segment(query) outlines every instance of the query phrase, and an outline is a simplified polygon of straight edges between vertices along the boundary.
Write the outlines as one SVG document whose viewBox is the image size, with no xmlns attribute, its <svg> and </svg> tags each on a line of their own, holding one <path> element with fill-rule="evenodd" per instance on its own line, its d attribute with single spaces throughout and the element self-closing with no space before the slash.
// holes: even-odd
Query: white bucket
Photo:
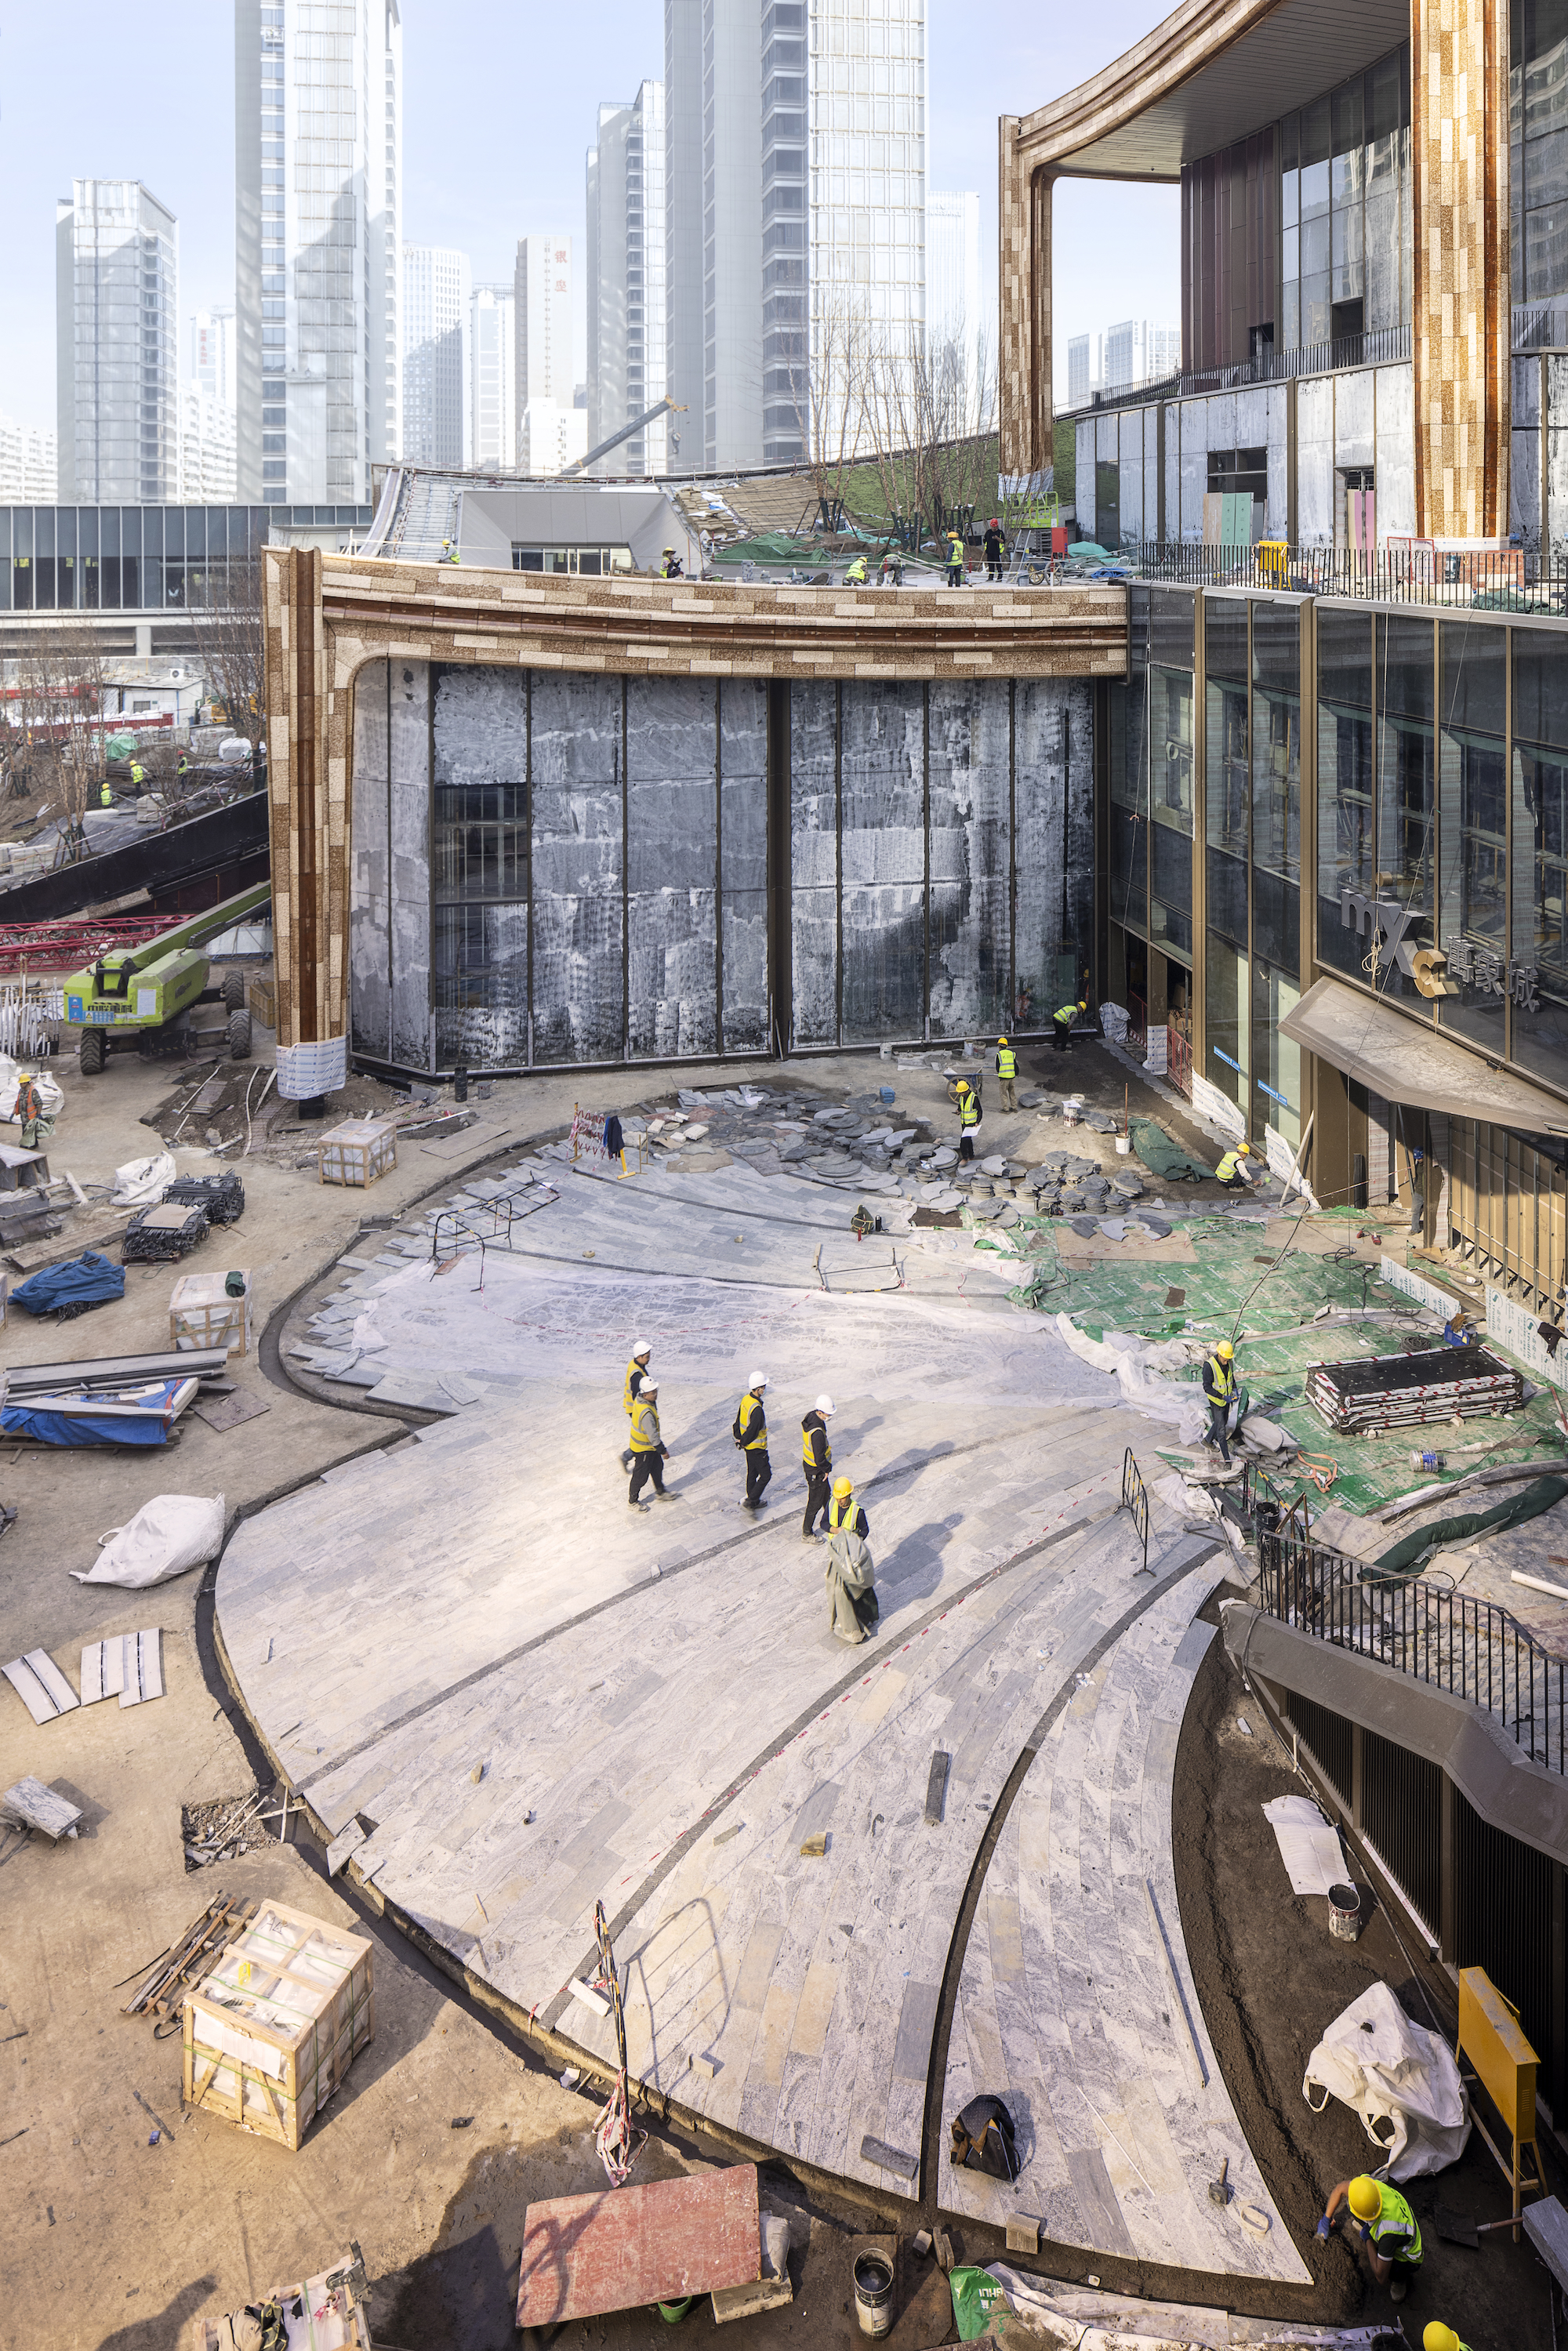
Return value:
<svg viewBox="0 0 1568 2351">
<path fill-rule="evenodd" d="M 1124 1157 L 1128 1156 L 1131 1150 L 1130 1138 L 1124 1136 L 1116 1136 L 1114 1140 L 1114 1145 L 1117 1155 Z"/>
</svg>

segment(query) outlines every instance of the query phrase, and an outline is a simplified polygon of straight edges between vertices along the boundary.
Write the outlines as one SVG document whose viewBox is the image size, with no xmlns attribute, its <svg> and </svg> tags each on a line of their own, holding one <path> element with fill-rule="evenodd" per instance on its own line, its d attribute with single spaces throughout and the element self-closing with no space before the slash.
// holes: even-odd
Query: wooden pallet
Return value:
<svg viewBox="0 0 1568 2351">
<path fill-rule="evenodd" d="M 181 2012 L 185 1991 L 210 1969 L 255 1917 L 257 1906 L 254 1901 L 234 1900 L 220 1892 L 182 1937 L 141 1974 L 137 1989 L 120 2011 L 126 2016 L 149 2012 L 158 2019 Z"/>
</svg>

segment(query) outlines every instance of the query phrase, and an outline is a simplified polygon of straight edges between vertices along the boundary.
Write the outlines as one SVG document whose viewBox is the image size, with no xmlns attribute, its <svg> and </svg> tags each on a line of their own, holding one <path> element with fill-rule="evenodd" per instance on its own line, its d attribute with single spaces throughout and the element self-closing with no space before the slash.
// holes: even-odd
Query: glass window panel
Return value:
<svg viewBox="0 0 1568 2351">
<path fill-rule="evenodd" d="M 1228 1099 L 1249 1111 L 1249 996 L 1246 952 L 1210 937 L 1206 947 L 1206 1022 L 1208 1066 L 1203 1073 Z"/>
<path fill-rule="evenodd" d="M 1511 920 L 1513 1060 L 1558 1087 L 1568 1088 L 1568 661 L 1563 635 L 1542 631 L 1514 631 L 1513 886 Z"/>
<path fill-rule="evenodd" d="M 1501 628 L 1444 625 L 1439 632 L 1442 666 L 1438 765 L 1438 935 L 1458 992 L 1441 1000 L 1440 1021 L 1500 1056 L 1503 1050 L 1507 963 L 1506 784 L 1503 722 L 1506 705 L 1506 632 Z"/>
<path fill-rule="evenodd" d="M 1253 863 L 1288 882 L 1299 881 L 1301 793 L 1300 611 L 1297 605 L 1257 600 L 1252 611 L 1253 694 L 1251 740 Z"/>
<path fill-rule="evenodd" d="M 1194 663 L 1196 599 L 1190 592 L 1155 590 L 1150 592 L 1148 659 L 1161 666 L 1191 672 Z"/>
<path fill-rule="evenodd" d="M 1546 301 L 1568 291 L 1568 205 L 1558 204 L 1525 211 L 1525 260 L 1526 298 L 1531 301 Z"/>
<path fill-rule="evenodd" d="M 1293 230 L 1298 226 L 1300 218 L 1300 174 L 1298 170 L 1290 168 L 1282 170 L 1281 186 L 1281 224 L 1286 230 Z"/>
<path fill-rule="evenodd" d="M 1359 204 L 1353 211 L 1334 214 L 1332 225 L 1332 290 L 1334 300 L 1352 298 L 1363 291 L 1363 216 Z"/>
<path fill-rule="evenodd" d="M 1331 220 L 1325 215 L 1303 224 L 1301 233 L 1300 276 L 1311 277 L 1327 273 L 1333 250 Z"/>
<path fill-rule="evenodd" d="M 1150 673 L 1150 780 L 1151 813 L 1155 823 L 1191 837 L 1193 824 L 1193 678 L 1191 673 L 1159 668 Z"/>
<path fill-rule="evenodd" d="M 1150 850 L 1150 937 L 1189 958 L 1192 953 L 1192 843 L 1190 836 L 1157 820 L 1148 828 Z"/>
<path fill-rule="evenodd" d="M 1350 890 L 1370 898 L 1374 889 L 1374 801 L 1372 763 L 1372 624 L 1370 617 L 1319 606 L 1317 619 L 1318 696 L 1317 865 L 1319 898 L 1317 951 L 1319 961 L 1354 978 L 1364 979 L 1365 946 L 1342 911 L 1343 893 Z"/>
<path fill-rule="evenodd" d="M 1435 869 L 1434 634 L 1431 622 L 1401 615 L 1376 620 L 1377 749 L 1377 799 L 1375 877 L 1378 897 L 1416 916 L 1406 934 L 1413 945 L 1431 945 Z M 1375 979 L 1380 991 L 1430 1018 L 1431 1003 L 1386 951 L 1377 957 Z M 1362 950 L 1370 956 L 1373 943 L 1368 936 Z"/>
<path fill-rule="evenodd" d="M 1297 114 L 1291 114 L 1284 119 L 1281 126 L 1281 164 L 1284 169 L 1292 171 L 1298 168 L 1301 161 L 1301 117 Z"/>
<path fill-rule="evenodd" d="M 1255 1126 L 1269 1125 L 1277 1131 L 1293 1153 L 1301 1141 L 1301 1048 L 1281 1033 L 1280 1025 L 1299 1002 L 1300 990 L 1292 976 L 1257 959 L 1253 967 L 1253 1040 L 1256 1063 L 1253 1085 L 1252 1114 Z"/>
</svg>

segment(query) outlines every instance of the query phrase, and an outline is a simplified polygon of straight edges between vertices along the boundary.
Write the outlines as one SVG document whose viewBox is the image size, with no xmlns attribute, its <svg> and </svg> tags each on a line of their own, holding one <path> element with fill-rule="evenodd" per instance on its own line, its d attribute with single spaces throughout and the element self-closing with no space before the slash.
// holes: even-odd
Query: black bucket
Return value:
<svg viewBox="0 0 1568 2351">
<path fill-rule="evenodd" d="M 873 2252 L 863 2253 L 856 2259 L 853 2271 L 857 2320 L 862 2332 L 876 2340 L 884 2337 L 891 2332 L 894 2316 L 894 2281 L 892 2266 L 884 2257 Z"/>
</svg>

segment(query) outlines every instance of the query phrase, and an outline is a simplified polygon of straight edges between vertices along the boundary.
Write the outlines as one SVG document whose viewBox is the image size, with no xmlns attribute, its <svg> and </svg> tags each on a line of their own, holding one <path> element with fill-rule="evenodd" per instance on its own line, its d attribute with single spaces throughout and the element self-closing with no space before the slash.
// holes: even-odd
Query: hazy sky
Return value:
<svg viewBox="0 0 1568 2351">
<path fill-rule="evenodd" d="M 0 0 L 0 408 L 35 425 L 55 423 L 55 204 L 75 177 L 137 177 L 180 218 L 183 372 L 189 365 L 188 316 L 199 307 L 232 302 L 234 214 L 233 12 L 225 0 L 68 0 L 68 5 Z M 456 246 L 469 252 L 476 278 L 510 278 L 517 235 L 562 225 L 582 239 L 584 162 L 600 101 L 630 99 L 639 80 L 663 73 L 663 0 L 402 0 L 405 72 L 403 234 L 409 242 Z M 1166 0 L 927 0 L 930 184 L 978 190 L 982 205 L 982 271 L 994 289 L 998 115 L 1030 110 L 1095 72 L 1169 12 Z M 1180 317 L 1176 192 L 1067 185 L 1055 199 L 1055 298 L 1059 384 L 1064 389 L 1066 337 L 1130 316 L 1172 324 Z M 584 371 L 580 303 L 578 375 Z"/>
</svg>

